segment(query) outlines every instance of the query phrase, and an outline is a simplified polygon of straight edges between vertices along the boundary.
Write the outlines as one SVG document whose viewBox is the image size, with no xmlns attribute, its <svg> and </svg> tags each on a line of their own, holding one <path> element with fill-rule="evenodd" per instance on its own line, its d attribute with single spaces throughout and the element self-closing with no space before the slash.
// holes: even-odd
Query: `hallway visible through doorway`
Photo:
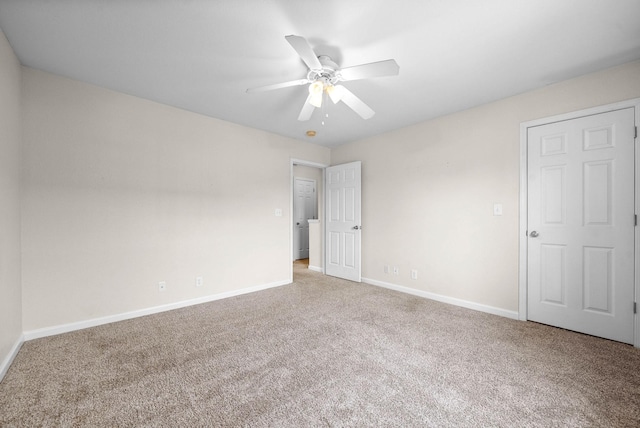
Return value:
<svg viewBox="0 0 640 428">
<path fill-rule="evenodd" d="M 296 260 L 293 261 L 293 278 L 295 282 L 297 276 L 300 272 L 305 271 L 308 269 L 309 265 L 309 260 L 307 257 L 306 259 L 302 259 Z"/>
</svg>

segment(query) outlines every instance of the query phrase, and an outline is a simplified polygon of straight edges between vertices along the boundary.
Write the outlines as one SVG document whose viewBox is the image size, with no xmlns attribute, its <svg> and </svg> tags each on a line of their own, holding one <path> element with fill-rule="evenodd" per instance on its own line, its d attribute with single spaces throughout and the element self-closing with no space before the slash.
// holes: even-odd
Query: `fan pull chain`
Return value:
<svg viewBox="0 0 640 428">
<path fill-rule="evenodd" d="M 326 91 L 324 92 L 323 93 L 323 100 L 322 104 L 321 111 L 323 117 L 321 123 L 322 126 L 325 126 L 325 119 L 328 119 L 329 115 L 325 111 L 326 105 L 328 100 L 326 99 L 327 97 Z"/>
</svg>

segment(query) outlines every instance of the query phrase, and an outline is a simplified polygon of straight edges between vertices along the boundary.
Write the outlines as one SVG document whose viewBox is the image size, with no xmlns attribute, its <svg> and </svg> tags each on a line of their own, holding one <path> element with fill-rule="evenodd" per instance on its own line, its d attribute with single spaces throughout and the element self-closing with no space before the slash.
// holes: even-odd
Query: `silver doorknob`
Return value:
<svg viewBox="0 0 640 428">
<path fill-rule="evenodd" d="M 530 232 L 529 236 L 533 238 L 535 238 L 539 236 L 538 232 L 537 231 L 534 231 Z"/>
<path fill-rule="evenodd" d="M 361 227 L 357 225 L 355 226 L 351 229 L 357 230 L 361 229 Z"/>
<path fill-rule="evenodd" d="M 298 223 L 297 221 L 296 225 L 300 225 L 299 221 Z"/>
</svg>

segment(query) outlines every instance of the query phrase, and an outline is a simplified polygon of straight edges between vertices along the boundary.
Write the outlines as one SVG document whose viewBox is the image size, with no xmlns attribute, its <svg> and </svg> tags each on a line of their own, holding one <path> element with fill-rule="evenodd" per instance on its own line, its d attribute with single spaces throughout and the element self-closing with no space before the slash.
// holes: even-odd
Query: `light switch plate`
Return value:
<svg viewBox="0 0 640 428">
<path fill-rule="evenodd" d="M 503 212 L 503 209 L 502 204 L 496 203 L 495 202 L 493 209 L 493 215 L 496 216 L 502 216 Z"/>
</svg>

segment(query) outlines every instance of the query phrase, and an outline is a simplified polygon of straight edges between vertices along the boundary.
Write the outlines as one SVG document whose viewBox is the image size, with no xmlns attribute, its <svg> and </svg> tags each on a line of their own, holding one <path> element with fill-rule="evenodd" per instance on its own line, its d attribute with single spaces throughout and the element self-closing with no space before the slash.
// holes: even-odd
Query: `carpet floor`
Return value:
<svg viewBox="0 0 640 428">
<path fill-rule="evenodd" d="M 367 285 L 348 282 L 309 271 L 296 264 L 294 284 L 191 307 L 26 342 L 0 385 L 0 427 L 62 426 L 178 426 L 263 427 L 366 426 L 475 427 L 640 427 L 640 351 L 630 346 L 543 325 L 507 319 Z"/>
</svg>

